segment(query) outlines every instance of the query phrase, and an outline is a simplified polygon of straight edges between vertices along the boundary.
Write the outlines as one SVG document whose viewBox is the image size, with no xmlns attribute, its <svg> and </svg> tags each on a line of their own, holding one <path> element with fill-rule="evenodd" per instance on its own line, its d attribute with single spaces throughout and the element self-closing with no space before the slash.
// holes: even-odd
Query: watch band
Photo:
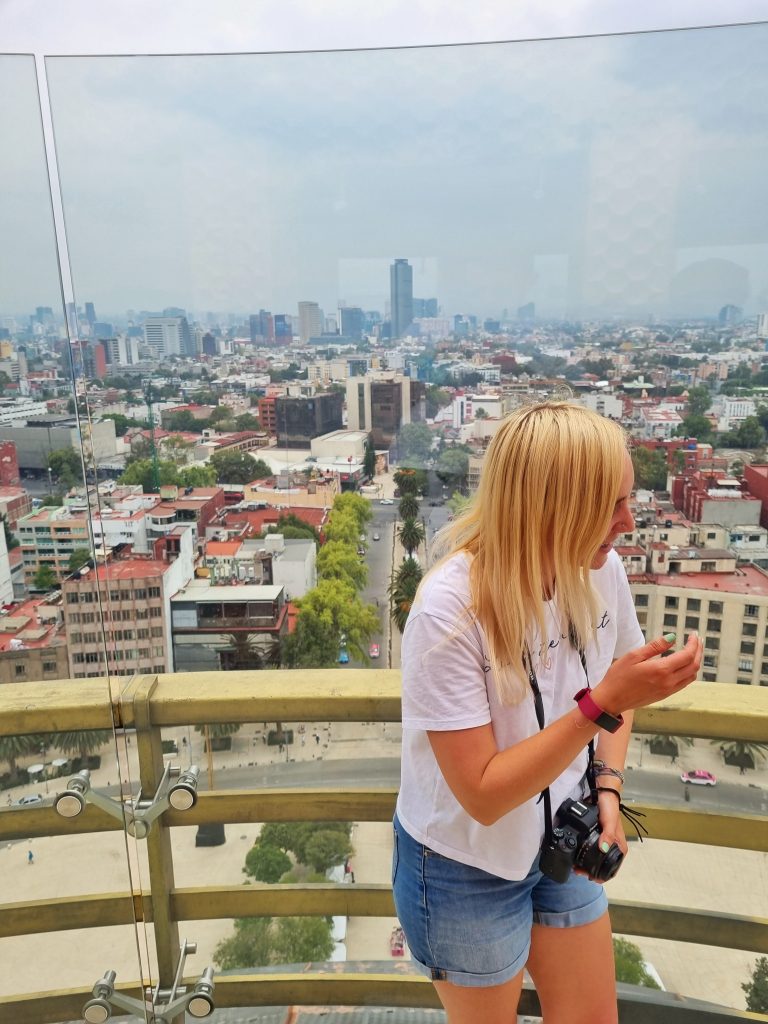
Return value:
<svg viewBox="0 0 768 1024">
<path fill-rule="evenodd" d="M 594 701 L 589 686 L 578 691 L 573 698 L 583 715 L 601 728 L 611 733 L 616 731 L 624 724 L 622 715 L 614 716 L 604 710 Z"/>
</svg>

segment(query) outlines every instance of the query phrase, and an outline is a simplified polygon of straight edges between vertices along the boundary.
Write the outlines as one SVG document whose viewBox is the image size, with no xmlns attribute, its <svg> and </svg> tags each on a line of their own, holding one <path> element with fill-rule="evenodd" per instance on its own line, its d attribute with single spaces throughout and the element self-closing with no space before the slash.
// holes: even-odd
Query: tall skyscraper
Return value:
<svg viewBox="0 0 768 1024">
<path fill-rule="evenodd" d="M 318 337 L 323 333 L 324 321 L 323 314 L 317 302 L 308 301 L 298 302 L 299 322 L 299 334 L 301 343 L 306 344 L 311 337 Z"/>
<path fill-rule="evenodd" d="M 85 316 L 88 323 L 91 329 L 96 321 L 96 316 L 94 303 L 90 302 L 85 302 Z"/>
<path fill-rule="evenodd" d="M 391 329 L 391 336 L 394 340 L 401 337 L 413 320 L 413 271 L 407 259 L 396 259 L 390 268 Z"/>
<path fill-rule="evenodd" d="M 341 334 L 346 337 L 361 340 L 364 327 L 364 314 L 362 309 L 358 307 L 341 307 L 339 311 L 341 327 Z"/>
<path fill-rule="evenodd" d="M 194 356 L 193 340 L 187 319 L 183 316 L 170 316 L 168 317 L 149 317 L 145 320 L 144 327 L 145 342 L 153 349 L 153 353 L 156 358 L 173 355 Z"/>
</svg>

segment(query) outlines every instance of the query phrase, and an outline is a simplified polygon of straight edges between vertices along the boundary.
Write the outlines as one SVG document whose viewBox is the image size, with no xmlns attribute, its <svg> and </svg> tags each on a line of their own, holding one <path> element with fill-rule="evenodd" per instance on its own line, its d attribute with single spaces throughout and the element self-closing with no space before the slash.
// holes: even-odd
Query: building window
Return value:
<svg viewBox="0 0 768 1024">
<path fill-rule="evenodd" d="M 143 620 L 147 619 L 149 616 L 149 610 L 146 608 L 137 608 L 135 614 L 136 619 Z"/>
<path fill-rule="evenodd" d="M 704 672 L 703 677 L 704 681 L 715 682 L 717 677 L 715 673 Z"/>
<path fill-rule="evenodd" d="M 704 645 L 705 649 L 712 650 L 719 650 L 719 637 L 706 637 Z"/>
<path fill-rule="evenodd" d="M 663 622 L 664 626 L 675 627 L 677 626 L 677 616 L 673 614 L 665 614 L 663 618 Z"/>
<path fill-rule="evenodd" d="M 643 611 L 644 612 L 638 612 L 637 615 L 638 623 L 641 627 L 645 627 L 647 624 L 647 613 Z"/>
<path fill-rule="evenodd" d="M 751 685 L 752 681 L 750 678 L 737 677 L 737 683 L 741 685 Z"/>
<path fill-rule="evenodd" d="M 43 662 L 42 666 L 43 672 L 52 672 L 57 670 L 57 663 L 48 661 L 49 662 Z"/>
<path fill-rule="evenodd" d="M 714 655 L 708 654 L 710 655 L 705 654 L 703 657 L 703 663 L 705 667 L 713 668 L 717 668 L 717 657 Z"/>
<path fill-rule="evenodd" d="M 120 600 L 120 590 L 111 590 L 109 595 L 111 601 L 116 602 Z"/>
<path fill-rule="evenodd" d="M 635 594 L 635 603 L 636 607 L 648 607 L 648 594 Z"/>
<path fill-rule="evenodd" d="M 160 637 L 163 635 L 163 631 L 162 627 L 151 627 L 150 633 L 152 637 Z M 768 656 L 768 654 L 765 655 Z"/>
<path fill-rule="evenodd" d="M 148 639 L 150 634 L 148 628 L 137 629 L 137 639 Z"/>
<path fill-rule="evenodd" d="M 755 643 L 750 641 L 742 641 L 740 648 L 740 653 L 745 654 L 755 654 Z"/>
<path fill-rule="evenodd" d="M 757 606 L 749 604 L 745 606 L 744 616 L 757 617 L 759 610 Z"/>
<path fill-rule="evenodd" d="M 157 607 L 150 607 L 150 618 L 162 617 L 162 609 Z"/>
<path fill-rule="evenodd" d="M 73 663 L 78 664 L 83 664 L 85 660 L 85 656 L 84 653 L 75 653 L 73 656 Z"/>
<path fill-rule="evenodd" d="M 701 603 L 700 599 L 695 599 L 689 598 L 687 601 L 687 612 L 696 612 L 700 611 L 701 607 Z"/>
<path fill-rule="evenodd" d="M 716 563 L 713 561 L 702 561 L 701 566 L 701 572 L 714 572 L 716 569 Z"/>
<path fill-rule="evenodd" d="M 721 628 L 721 620 L 711 618 L 707 620 L 707 626 L 706 628 L 708 632 L 720 632 Z"/>
<path fill-rule="evenodd" d="M 698 630 L 699 626 L 699 618 L 696 616 L 686 616 L 685 621 L 685 628 L 689 630 Z"/>
<path fill-rule="evenodd" d="M 753 659 L 749 658 L 740 658 L 738 662 L 738 666 L 739 670 L 748 671 L 752 671 L 753 667 Z"/>
<path fill-rule="evenodd" d="M 157 665 L 153 666 L 153 671 L 156 673 L 164 673 L 165 669 L 164 665 L 160 664 L 162 665 Z"/>
<path fill-rule="evenodd" d="M 710 601 L 709 606 L 709 614 L 722 614 L 723 606 L 722 602 L 716 602 Z"/>
<path fill-rule="evenodd" d="M 708 532 L 707 534 L 707 538 L 708 540 L 712 540 L 716 539 L 716 533 L 714 532 Z"/>
<path fill-rule="evenodd" d="M 67 604 L 77 604 L 79 600 L 79 595 L 75 592 L 67 592 Z"/>
<path fill-rule="evenodd" d="M 102 660 L 101 652 L 87 652 L 85 655 L 85 663 L 90 664 L 97 663 Z"/>
<path fill-rule="evenodd" d="M 26 675 L 26 664 L 15 664 L 15 672 L 16 676 L 21 676 Z"/>
<path fill-rule="evenodd" d="M 742 628 L 742 635 L 746 636 L 755 637 L 757 634 L 757 625 L 753 623 L 745 623 Z"/>
<path fill-rule="evenodd" d="M 161 595 L 161 591 L 159 587 L 152 587 L 148 588 L 149 598 L 159 598 Z"/>
<path fill-rule="evenodd" d="M 679 605 L 679 601 L 678 597 L 672 596 L 667 596 L 665 599 L 665 608 L 672 609 L 677 609 Z"/>
<path fill-rule="evenodd" d="M 134 594 L 137 601 L 142 600 L 147 600 L 147 592 L 146 588 L 141 588 L 135 590 Z"/>
</svg>

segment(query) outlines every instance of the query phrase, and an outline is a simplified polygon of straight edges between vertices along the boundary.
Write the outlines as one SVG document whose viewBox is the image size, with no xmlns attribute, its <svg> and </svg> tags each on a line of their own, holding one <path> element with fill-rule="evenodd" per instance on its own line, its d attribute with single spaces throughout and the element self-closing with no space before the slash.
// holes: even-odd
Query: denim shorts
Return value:
<svg viewBox="0 0 768 1024">
<path fill-rule="evenodd" d="M 593 923 L 605 913 L 609 904 L 602 886 L 572 872 L 566 883 L 558 883 L 540 874 L 537 857 L 525 880 L 509 881 L 437 853 L 413 839 L 394 818 L 393 888 L 396 911 L 407 940 L 415 968 L 434 981 L 447 981 L 460 986 L 479 987 L 499 985 L 520 974 L 528 959 L 533 924 L 565 928 Z"/>
</svg>

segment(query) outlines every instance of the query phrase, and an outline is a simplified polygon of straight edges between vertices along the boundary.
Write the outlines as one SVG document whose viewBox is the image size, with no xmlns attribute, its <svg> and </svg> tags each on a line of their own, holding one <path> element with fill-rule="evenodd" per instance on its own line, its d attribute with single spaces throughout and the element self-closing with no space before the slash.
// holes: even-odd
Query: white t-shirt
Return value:
<svg viewBox="0 0 768 1024">
<path fill-rule="evenodd" d="M 425 581 L 408 618 L 402 643 L 403 685 L 402 713 L 403 731 L 401 784 L 396 811 L 403 827 L 413 838 L 439 853 L 507 879 L 520 880 L 528 874 L 543 837 L 543 802 L 533 797 L 489 826 L 481 825 L 463 809 L 443 779 L 426 732 L 467 729 L 491 723 L 499 751 L 539 732 L 532 693 L 515 706 L 500 705 L 487 656 L 488 645 L 482 629 L 474 620 L 467 624 L 466 608 L 469 602 L 468 556 L 459 553 L 448 560 Z M 591 583 L 603 601 L 595 639 L 588 644 L 586 654 L 590 685 L 595 686 L 603 677 L 613 660 L 644 643 L 623 566 L 613 551 L 602 568 L 591 572 Z M 562 634 L 556 608 L 550 602 L 544 613 L 550 628 L 542 644 L 536 633 L 530 646 L 547 725 L 574 708 L 573 695 L 587 684 L 578 652 Z M 553 814 L 566 797 L 581 795 L 580 783 L 587 767 L 587 747 L 549 788 Z"/>
</svg>

